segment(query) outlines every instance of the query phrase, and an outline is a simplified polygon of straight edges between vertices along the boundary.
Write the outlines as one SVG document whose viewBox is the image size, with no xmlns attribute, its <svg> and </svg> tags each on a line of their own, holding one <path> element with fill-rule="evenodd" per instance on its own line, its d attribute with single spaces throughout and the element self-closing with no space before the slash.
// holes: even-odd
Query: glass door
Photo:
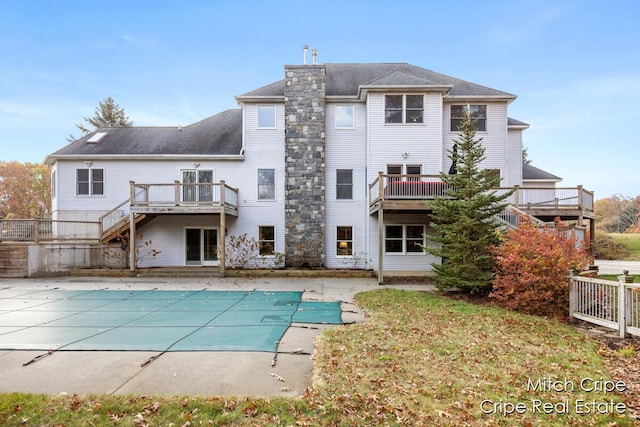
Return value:
<svg viewBox="0 0 640 427">
<path fill-rule="evenodd" d="M 182 170 L 182 202 L 209 202 L 213 201 L 213 170 Z"/>
<path fill-rule="evenodd" d="M 190 266 L 196 266 L 219 265 L 217 250 L 218 250 L 218 228 L 206 228 L 199 227 L 195 228 L 185 228 L 185 265 Z"/>
<path fill-rule="evenodd" d="M 218 230 L 213 228 L 202 229 L 203 235 L 203 265 L 218 265 Z"/>
</svg>

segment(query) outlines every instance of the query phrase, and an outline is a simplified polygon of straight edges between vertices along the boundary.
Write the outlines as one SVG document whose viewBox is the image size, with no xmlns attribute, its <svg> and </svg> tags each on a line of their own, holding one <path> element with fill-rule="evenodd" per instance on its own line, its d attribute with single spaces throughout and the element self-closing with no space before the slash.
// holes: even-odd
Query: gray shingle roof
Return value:
<svg viewBox="0 0 640 427">
<path fill-rule="evenodd" d="M 545 171 L 524 162 L 523 164 L 522 176 L 523 180 L 546 180 L 561 181 L 562 178 Z"/>
<path fill-rule="evenodd" d="M 242 148 L 242 115 L 240 109 L 231 109 L 184 127 L 128 127 L 99 129 L 73 142 L 52 154 L 50 157 L 70 155 L 127 155 L 131 156 L 140 155 L 239 155 Z M 96 144 L 87 143 L 88 139 L 97 132 L 106 132 L 105 136 Z"/>
<path fill-rule="evenodd" d="M 529 127 L 529 124 L 526 123 L 512 118 L 508 118 L 508 126 L 521 127 Z"/>
<path fill-rule="evenodd" d="M 378 85 L 377 80 L 384 79 L 384 84 L 388 86 L 414 84 L 452 86 L 449 96 L 460 97 L 494 97 L 515 98 L 515 95 L 476 84 L 405 63 L 366 63 L 342 64 L 326 63 L 326 83 L 325 88 L 327 96 L 354 96 L 358 95 L 360 87 L 373 84 Z M 243 94 L 239 97 L 266 96 L 284 96 L 284 79 Z"/>
</svg>

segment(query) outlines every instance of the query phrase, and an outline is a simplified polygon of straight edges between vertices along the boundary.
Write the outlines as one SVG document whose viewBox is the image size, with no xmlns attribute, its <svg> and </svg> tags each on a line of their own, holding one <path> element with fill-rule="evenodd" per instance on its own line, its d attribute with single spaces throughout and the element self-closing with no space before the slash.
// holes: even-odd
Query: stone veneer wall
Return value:
<svg viewBox="0 0 640 427">
<path fill-rule="evenodd" d="M 285 260 L 287 267 L 312 268 L 324 265 L 325 204 L 325 79 L 326 71 L 324 65 L 302 65 L 296 66 L 286 65 L 285 70 L 285 151 Z"/>
</svg>

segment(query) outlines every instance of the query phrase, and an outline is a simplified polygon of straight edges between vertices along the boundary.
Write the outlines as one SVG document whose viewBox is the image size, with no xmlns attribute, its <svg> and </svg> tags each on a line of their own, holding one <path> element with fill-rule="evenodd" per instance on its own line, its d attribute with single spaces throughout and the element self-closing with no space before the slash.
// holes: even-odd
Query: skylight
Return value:
<svg viewBox="0 0 640 427">
<path fill-rule="evenodd" d="M 87 143 L 96 144 L 107 135 L 107 132 L 98 132 L 93 135 L 86 141 Z"/>
</svg>

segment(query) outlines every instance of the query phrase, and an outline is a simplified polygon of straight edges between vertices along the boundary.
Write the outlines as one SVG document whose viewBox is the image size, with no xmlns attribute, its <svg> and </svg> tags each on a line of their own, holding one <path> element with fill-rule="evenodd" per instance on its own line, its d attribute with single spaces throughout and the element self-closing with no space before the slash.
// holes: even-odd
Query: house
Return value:
<svg viewBox="0 0 640 427">
<path fill-rule="evenodd" d="M 557 188 L 560 178 L 522 162 L 522 134 L 528 124 L 508 117 L 508 108 L 517 96 L 405 63 L 317 64 L 316 55 L 309 65 L 306 50 L 303 65 L 285 65 L 283 79 L 235 97 L 241 108 L 225 111 L 188 126 L 108 128 L 99 129 L 49 155 L 45 161 L 52 167 L 52 207 L 54 220 L 99 221 L 101 241 L 119 240 L 140 250 L 130 252 L 133 267 L 219 265 L 231 236 L 246 235 L 257 240 L 258 248 L 248 261 L 251 266 L 277 266 L 284 254 L 285 266 L 372 269 L 381 272 L 429 272 L 438 260 L 420 249 L 431 229 L 430 213 L 424 201 L 444 193 L 439 174 L 452 168 L 447 152 L 452 149 L 464 108 L 470 108 L 487 153 L 482 166 L 500 175 L 502 189 L 518 188 L 509 200 L 513 206 L 548 221 L 555 217 L 593 224 L 593 194 L 581 187 Z"/>
</svg>

